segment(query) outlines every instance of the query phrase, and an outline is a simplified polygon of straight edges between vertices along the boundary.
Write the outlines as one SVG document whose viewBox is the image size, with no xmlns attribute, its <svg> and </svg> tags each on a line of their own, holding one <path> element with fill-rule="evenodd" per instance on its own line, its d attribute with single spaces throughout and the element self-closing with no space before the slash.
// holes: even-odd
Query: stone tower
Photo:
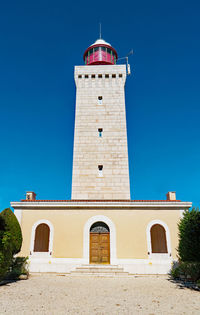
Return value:
<svg viewBox="0 0 200 315">
<path fill-rule="evenodd" d="M 73 167 L 72 188 L 72 199 L 91 200 L 126 200 L 130 199 L 129 171 L 128 161 L 127 138 L 124 88 L 126 79 L 126 65 L 116 65 L 117 57 L 117 53 L 114 48 L 103 40 L 99 39 L 85 51 L 84 56 L 85 66 L 75 66 L 76 98 L 75 132 L 74 137 Z"/>
</svg>

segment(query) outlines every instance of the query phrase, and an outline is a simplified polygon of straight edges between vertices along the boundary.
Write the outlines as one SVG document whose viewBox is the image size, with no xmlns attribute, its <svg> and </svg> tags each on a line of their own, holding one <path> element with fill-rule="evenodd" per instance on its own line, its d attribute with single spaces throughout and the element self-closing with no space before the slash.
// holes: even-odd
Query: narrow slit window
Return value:
<svg viewBox="0 0 200 315">
<path fill-rule="evenodd" d="M 102 177 L 103 175 L 103 165 L 98 165 L 99 177 Z"/>
<path fill-rule="evenodd" d="M 98 133 L 100 138 L 102 138 L 103 133 L 103 129 L 102 128 L 98 128 Z"/>
<path fill-rule="evenodd" d="M 103 99 L 103 97 L 102 96 L 98 96 L 98 105 L 102 105 Z"/>
</svg>

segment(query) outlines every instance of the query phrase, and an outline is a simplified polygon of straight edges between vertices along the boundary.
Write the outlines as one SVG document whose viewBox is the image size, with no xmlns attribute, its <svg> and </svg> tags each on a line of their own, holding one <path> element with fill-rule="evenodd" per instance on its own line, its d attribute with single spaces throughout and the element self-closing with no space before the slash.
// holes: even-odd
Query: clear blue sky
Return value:
<svg viewBox="0 0 200 315">
<path fill-rule="evenodd" d="M 116 48 L 120 57 L 124 56 L 133 47 L 134 53 L 130 60 L 132 72 L 126 83 L 126 101 L 131 190 L 132 199 L 164 199 L 167 191 L 176 191 L 178 199 L 193 202 L 196 207 L 200 204 L 200 20 L 200 2 L 191 0 L 145 1 L 63 1 L 59 0 L 53 1 L 36 0 L 32 1 L 8 1 L 1 2 L 0 15 L 0 186 L 0 211 L 9 206 L 10 201 L 18 201 L 24 198 L 25 191 L 30 190 L 36 191 L 38 199 L 70 199 L 71 187 L 74 119 L 75 109 L 75 86 L 73 76 L 74 66 L 83 64 L 82 56 L 86 48 L 98 38 L 98 22 L 102 21 L 102 37 Z"/>
</svg>

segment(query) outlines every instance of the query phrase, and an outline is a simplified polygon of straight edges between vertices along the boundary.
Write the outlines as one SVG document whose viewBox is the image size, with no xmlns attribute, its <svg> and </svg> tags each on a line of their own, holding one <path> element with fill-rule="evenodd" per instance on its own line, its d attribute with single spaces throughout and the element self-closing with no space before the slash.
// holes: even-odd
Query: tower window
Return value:
<svg viewBox="0 0 200 315">
<path fill-rule="evenodd" d="M 93 80 L 95 78 L 95 74 L 92 74 L 91 77 Z"/>
<path fill-rule="evenodd" d="M 122 78 L 122 74 L 119 74 L 119 77 Z"/>
<path fill-rule="evenodd" d="M 81 77 L 82 79 L 82 75 L 78 75 L 79 80 Z"/>
<path fill-rule="evenodd" d="M 88 78 L 88 75 L 85 75 L 85 78 Z"/>
<path fill-rule="evenodd" d="M 116 78 L 116 74 L 112 74 L 112 78 Z"/>
<path fill-rule="evenodd" d="M 103 165 L 98 165 L 99 176 L 102 177 L 103 175 Z"/>
<path fill-rule="evenodd" d="M 102 96 L 98 96 L 98 105 L 102 105 L 103 97 Z"/>
<path fill-rule="evenodd" d="M 102 78 L 102 74 L 98 74 L 98 78 Z"/>
<path fill-rule="evenodd" d="M 109 74 L 105 74 L 105 78 L 109 78 Z"/>
<path fill-rule="evenodd" d="M 99 137 L 101 138 L 102 137 L 103 129 L 101 128 L 98 129 Z"/>
</svg>

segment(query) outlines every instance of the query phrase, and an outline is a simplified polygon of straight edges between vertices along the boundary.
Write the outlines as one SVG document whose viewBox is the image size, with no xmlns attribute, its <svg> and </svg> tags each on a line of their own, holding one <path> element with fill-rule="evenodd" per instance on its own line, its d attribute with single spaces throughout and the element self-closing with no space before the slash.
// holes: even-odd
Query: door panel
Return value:
<svg viewBox="0 0 200 315">
<path fill-rule="evenodd" d="M 90 263 L 103 264 L 109 264 L 110 262 L 110 237 L 109 233 L 90 233 Z"/>
</svg>

